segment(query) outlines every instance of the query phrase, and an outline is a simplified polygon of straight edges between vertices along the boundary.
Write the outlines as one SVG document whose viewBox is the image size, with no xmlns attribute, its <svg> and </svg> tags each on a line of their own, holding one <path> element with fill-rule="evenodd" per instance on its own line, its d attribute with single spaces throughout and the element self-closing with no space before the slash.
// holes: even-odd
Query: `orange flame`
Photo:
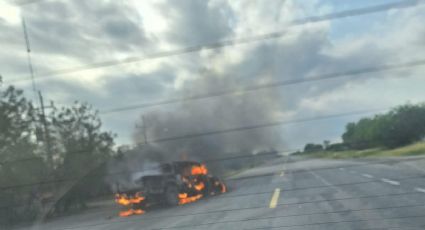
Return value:
<svg viewBox="0 0 425 230">
<path fill-rule="evenodd" d="M 129 197 L 125 194 L 116 194 L 115 197 L 115 202 L 121 205 L 125 206 L 129 206 L 133 204 L 138 204 L 145 200 L 145 197 L 141 196 L 141 194 L 140 193 L 136 193 L 133 197 Z M 129 210 L 121 211 L 119 214 L 120 217 L 125 217 L 133 215 L 140 215 L 145 213 L 144 210 L 140 209 L 134 209 L 130 208 Z"/>
<path fill-rule="evenodd" d="M 188 197 L 187 193 L 181 193 L 177 196 L 179 196 L 179 199 L 184 199 Z"/>
<path fill-rule="evenodd" d="M 179 204 L 181 205 L 194 202 L 202 198 L 202 195 L 200 194 L 190 197 L 189 198 L 187 193 L 182 193 L 180 194 L 179 195 L 179 200 L 180 198 Z"/>
<path fill-rule="evenodd" d="M 137 209 L 133 211 L 135 213 L 133 214 L 140 215 L 146 213 L 141 209 Z"/>
<path fill-rule="evenodd" d="M 127 206 L 133 204 L 138 204 L 144 200 L 145 200 L 145 197 L 141 196 L 140 193 L 136 193 L 134 197 L 130 197 L 130 198 L 125 194 L 116 194 L 115 197 L 115 202 L 122 205 Z"/>
<path fill-rule="evenodd" d="M 199 165 L 201 166 L 193 166 L 191 172 L 192 175 L 206 175 L 208 174 L 208 170 L 204 164 Z"/>
<path fill-rule="evenodd" d="M 194 187 L 197 191 L 201 191 L 205 188 L 205 184 L 202 182 L 199 183 L 194 185 Z"/>
<path fill-rule="evenodd" d="M 133 214 L 133 210 L 131 209 L 130 209 L 126 211 L 121 211 L 119 214 L 120 217 L 124 217 L 131 216 Z"/>
<path fill-rule="evenodd" d="M 130 198 L 130 202 L 133 204 L 137 204 L 143 201 L 144 199 L 145 201 L 145 198 L 140 196 L 136 197 L 135 197 L 131 199 Z"/>
<path fill-rule="evenodd" d="M 226 193 L 227 192 L 227 188 L 225 184 L 223 183 L 221 183 L 221 191 L 222 193 Z"/>
<path fill-rule="evenodd" d="M 115 197 L 115 202 L 122 205 L 127 206 L 131 204 L 130 200 L 128 198 L 125 194 L 116 194 Z"/>
<path fill-rule="evenodd" d="M 133 215 L 140 215 L 146 213 L 143 210 L 139 209 L 128 209 L 130 210 L 122 211 L 119 213 L 120 218 L 121 217 L 127 217 Z"/>
</svg>

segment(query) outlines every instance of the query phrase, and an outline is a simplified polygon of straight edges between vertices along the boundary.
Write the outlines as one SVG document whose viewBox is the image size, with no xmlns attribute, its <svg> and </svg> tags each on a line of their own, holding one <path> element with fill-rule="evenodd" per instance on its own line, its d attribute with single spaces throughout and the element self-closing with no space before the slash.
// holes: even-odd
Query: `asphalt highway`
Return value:
<svg viewBox="0 0 425 230">
<path fill-rule="evenodd" d="M 117 208 L 112 205 L 103 206 L 77 215 L 65 217 L 35 226 L 22 228 L 27 229 L 60 230 L 67 229 L 108 230 L 169 229 L 293 229 L 337 230 L 354 229 L 358 230 L 375 229 L 425 229 L 425 158 L 400 158 L 365 160 L 330 160 L 281 157 L 262 166 L 245 171 L 228 179 L 229 192 L 219 196 L 207 198 L 191 204 L 165 209 L 152 210 L 143 215 L 124 218 L 117 217 Z"/>
</svg>

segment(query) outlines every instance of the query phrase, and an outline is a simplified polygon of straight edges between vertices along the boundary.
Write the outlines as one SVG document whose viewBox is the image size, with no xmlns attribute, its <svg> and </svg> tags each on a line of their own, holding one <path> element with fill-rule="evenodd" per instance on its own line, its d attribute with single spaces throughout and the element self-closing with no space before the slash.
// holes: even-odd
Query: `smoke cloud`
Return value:
<svg viewBox="0 0 425 230">
<path fill-rule="evenodd" d="M 168 161 L 175 160 L 196 160 L 201 161 L 224 158 L 233 155 L 251 154 L 261 151 L 284 146 L 278 128 L 261 128 L 209 135 L 196 136 L 175 140 L 155 142 L 159 139 L 196 134 L 204 134 L 210 132 L 254 125 L 272 121 L 277 119 L 282 107 L 281 96 L 278 91 L 270 90 L 249 94 L 237 95 L 237 89 L 243 87 L 242 83 L 237 81 L 237 78 L 225 77 L 210 70 L 203 70 L 200 77 L 186 82 L 181 89 L 181 96 L 186 97 L 236 89 L 236 94 L 212 98 L 206 100 L 185 102 L 170 108 L 144 114 L 144 119 L 140 120 L 134 135 L 135 142 L 142 143 L 144 139 L 143 128 L 145 129 L 149 145 L 159 150 L 162 160 Z M 213 165 L 216 169 L 220 165 Z"/>
</svg>

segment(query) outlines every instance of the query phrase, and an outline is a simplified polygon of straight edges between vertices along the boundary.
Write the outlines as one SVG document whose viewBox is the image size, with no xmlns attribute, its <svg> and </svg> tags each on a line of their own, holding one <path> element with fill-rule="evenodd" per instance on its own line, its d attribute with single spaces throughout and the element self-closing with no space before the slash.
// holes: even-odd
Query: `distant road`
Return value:
<svg viewBox="0 0 425 230">
<path fill-rule="evenodd" d="M 335 160 L 292 158 L 285 157 L 263 166 L 251 169 L 231 178 L 228 183 L 230 191 L 226 194 L 186 205 L 167 209 L 154 210 L 143 215 L 126 218 L 115 217 L 116 210 L 110 209 L 90 212 L 84 215 L 78 215 L 57 220 L 39 226 L 42 230 L 65 229 L 114 230 L 163 229 L 279 229 L 320 229 L 327 230 L 354 229 L 358 230 L 375 229 L 425 229 L 425 158 L 414 158 L 385 160 L 381 159 L 369 160 Z"/>
</svg>

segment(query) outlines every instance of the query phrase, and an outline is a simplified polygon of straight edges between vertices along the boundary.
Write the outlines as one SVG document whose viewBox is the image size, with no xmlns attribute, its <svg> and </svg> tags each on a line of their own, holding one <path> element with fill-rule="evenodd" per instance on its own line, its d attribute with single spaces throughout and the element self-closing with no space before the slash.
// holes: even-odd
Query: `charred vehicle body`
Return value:
<svg viewBox="0 0 425 230">
<path fill-rule="evenodd" d="M 207 167 L 203 164 L 197 162 L 187 161 L 181 161 L 161 164 L 157 173 L 147 174 L 145 173 L 133 179 L 137 187 L 123 191 L 119 191 L 116 195 L 115 202 L 128 208 L 127 210 L 120 213 L 120 216 L 126 216 L 136 214 L 143 214 L 145 209 L 152 205 L 161 205 L 172 206 L 190 203 L 207 196 L 220 194 L 226 192 L 226 185 L 216 177 L 209 174 Z"/>
</svg>

